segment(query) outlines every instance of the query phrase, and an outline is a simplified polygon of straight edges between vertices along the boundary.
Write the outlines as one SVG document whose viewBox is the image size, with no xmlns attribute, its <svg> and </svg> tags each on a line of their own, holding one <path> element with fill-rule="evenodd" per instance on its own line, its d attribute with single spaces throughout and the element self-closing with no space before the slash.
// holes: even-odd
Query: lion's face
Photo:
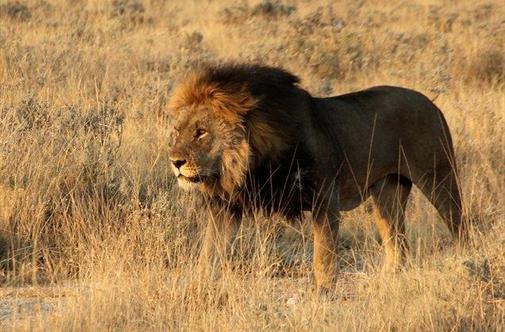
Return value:
<svg viewBox="0 0 505 332">
<path fill-rule="evenodd" d="M 237 159 L 237 150 L 245 144 L 245 136 L 241 127 L 229 123 L 214 112 L 210 107 L 202 105 L 191 105 L 178 110 L 176 115 L 172 122 L 173 131 L 171 136 L 169 157 L 172 169 L 178 181 L 178 185 L 185 190 L 196 189 L 204 190 L 217 184 L 221 184 L 234 174 L 228 174 L 234 171 L 231 167 L 241 168 Z"/>
</svg>

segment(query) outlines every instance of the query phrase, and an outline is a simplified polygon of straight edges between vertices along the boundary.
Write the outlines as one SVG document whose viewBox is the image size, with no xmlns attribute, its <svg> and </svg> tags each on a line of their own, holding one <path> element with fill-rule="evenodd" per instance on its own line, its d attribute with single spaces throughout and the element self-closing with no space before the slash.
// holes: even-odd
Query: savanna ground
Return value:
<svg viewBox="0 0 505 332">
<path fill-rule="evenodd" d="M 505 330 L 505 4 L 501 1 L 296 1 L 292 2 L 117 0 L 36 0 L 28 1 L 0 0 L 0 291 L 1 330 L 337 330 L 342 331 L 393 330 L 432 331 Z M 395 274 L 381 273 L 382 250 L 367 203 L 343 217 L 336 299 L 318 298 L 311 286 L 311 238 L 308 224 L 289 225 L 282 219 L 267 220 L 259 215 L 243 224 L 230 267 L 218 281 L 199 280 L 193 273 L 204 216 L 199 207 L 187 209 L 174 187 L 167 160 L 163 109 L 174 83 L 198 63 L 229 59 L 280 65 L 302 76 L 302 85 L 317 96 L 327 96 L 380 84 L 400 85 L 424 91 L 444 111 L 453 134 L 464 197 L 464 213 L 474 226 L 470 243 L 464 248 L 453 245 L 449 233 L 428 201 L 415 190 L 408 206 L 408 232 L 412 253 L 407 268 Z"/>
</svg>

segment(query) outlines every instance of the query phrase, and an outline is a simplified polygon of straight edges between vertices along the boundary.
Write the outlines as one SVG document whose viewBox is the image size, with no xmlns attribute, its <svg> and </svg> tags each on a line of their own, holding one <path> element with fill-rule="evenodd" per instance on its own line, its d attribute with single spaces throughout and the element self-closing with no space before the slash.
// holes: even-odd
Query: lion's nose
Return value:
<svg viewBox="0 0 505 332">
<path fill-rule="evenodd" d="M 170 159 L 174 166 L 179 169 L 182 166 L 186 163 L 186 160 L 177 158 L 178 159 Z"/>
</svg>

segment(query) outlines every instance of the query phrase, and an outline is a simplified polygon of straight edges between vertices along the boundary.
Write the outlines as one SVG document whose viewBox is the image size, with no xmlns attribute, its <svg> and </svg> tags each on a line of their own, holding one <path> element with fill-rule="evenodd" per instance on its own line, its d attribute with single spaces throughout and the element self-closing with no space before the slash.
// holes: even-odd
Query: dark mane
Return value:
<svg viewBox="0 0 505 332">
<path fill-rule="evenodd" d="M 295 108 L 293 103 L 300 94 L 309 95 L 306 91 L 299 87 L 300 79 L 286 70 L 279 68 L 256 64 L 243 64 L 227 63 L 215 66 L 209 66 L 203 69 L 200 79 L 207 84 L 216 86 L 230 94 L 235 94 L 242 89 L 247 89 L 249 94 L 257 101 L 256 108 L 268 112 L 272 116 L 272 112 L 277 114 L 277 120 L 293 122 L 292 114 L 288 119 L 283 119 Z"/>
<path fill-rule="evenodd" d="M 269 97 L 278 97 L 292 89 L 298 89 L 297 84 L 301 81 L 298 77 L 283 69 L 261 65 L 253 64 L 239 64 L 229 63 L 216 66 L 211 66 L 204 68 L 202 79 L 209 83 L 213 83 L 219 86 L 224 87 L 239 86 L 245 84 L 249 87 L 251 94 L 256 97 L 262 96 Z"/>
</svg>

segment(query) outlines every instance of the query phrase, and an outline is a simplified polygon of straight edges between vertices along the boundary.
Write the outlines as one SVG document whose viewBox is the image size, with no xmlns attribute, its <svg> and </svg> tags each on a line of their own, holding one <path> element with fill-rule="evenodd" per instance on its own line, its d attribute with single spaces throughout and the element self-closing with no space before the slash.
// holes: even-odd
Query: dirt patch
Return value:
<svg viewBox="0 0 505 332">
<path fill-rule="evenodd" d="M 66 305 L 69 298 L 75 296 L 76 291 L 71 288 L 61 287 L 8 287 L 0 290 L 0 327 L 13 327 L 19 321 L 33 320 L 48 316 L 62 310 Z"/>
</svg>

